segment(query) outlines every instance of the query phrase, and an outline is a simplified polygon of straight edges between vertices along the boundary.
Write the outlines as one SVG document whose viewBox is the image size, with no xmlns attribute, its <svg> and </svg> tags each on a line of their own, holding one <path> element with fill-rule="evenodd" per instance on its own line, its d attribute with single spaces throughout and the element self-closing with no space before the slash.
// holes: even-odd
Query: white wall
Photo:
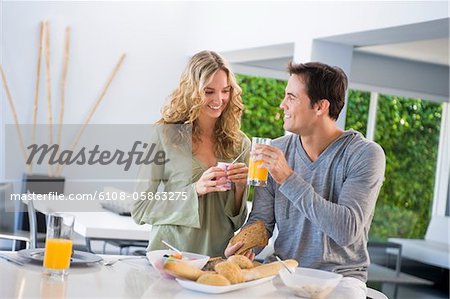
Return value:
<svg viewBox="0 0 450 299">
<path fill-rule="evenodd" d="M 401 25 L 448 17 L 449 13 L 448 1 L 433 2 L 429 1 L 395 1 L 390 2 L 372 1 L 273 1 L 260 2 L 256 1 L 231 1 L 229 2 L 196 2 L 194 10 L 199 17 L 193 19 L 194 27 L 198 29 L 193 32 L 189 45 L 193 52 L 207 47 L 226 51 L 282 43 L 296 42 L 295 56 L 296 60 L 306 61 L 310 59 L 312 39 L 340 34 Z"/>
<path fill-rule="evenodd" d="M 289 42 L 296 42 L 295 55 L 297 61 L 310 59 L 311 42 L 313 38 L 424 21 L 448 17 L 448 2 L 365 2 L 279 2 L 275 1 L 263 2 L 135 2 L 32 2 L 0 1 L 1 33 L 0 60 L 5 70 L 21 123 L 31 123 L 39 29 L 39 22 L 47 18 L 51 27 L 51 66 L 54 119 L 57 118 L 65 26 L 72 26 L 72 43 L 66 96 L 65 123 L 81 123 L 100 92 L 114 65 L 122 52 L 128 53 L 125 62 L 112 84 L 106 97 L 94 117 L 91 123 L 151 123 L 158 119 L 160 108 L 169 93 L 175 86 L 189 56 L 200 50 L 207 49 L 222 51 Z M 13 123 L 12 113 L 7 105 L 4 89 L 0 88 L 1 114 L 0 146 L 4 143 L 3 128 L 5 123 Z M 39 112 L 39 123 L 46 123 L 44 72 L 42 70 Z M 4 150 L 0 147 L 0 180 L 4 178 Z"/>
<path fill-rule="evenodd" d="M 177 82 L 177 78 L 187 58 L 184 40 L 188 27 L 180 23 L 188 4 L 171 2 L 139 3 L 99 2 L 94 3 L 72 2 L 4 2 L 2 9 L 3 38 L 2 43 L 2 61 L 21 122 L 31 122 L 39 28 L 40 21 L 45 19 L 49 20 L 51 33 L 51 56 L 52 93 L 55 118 L 58 111 L 59 93 L 65 26 L 72 26 L 72 40 L 66 99 L 66 114 L 65 119 L 67 123 L 80 123 L 99 94 L 121 53 L 125 52 L 127 57 L 102 104 L 93 119 L 93 123 L 144 123 L 155 121 L 159 114 L 159 107 Z M 44 76 L 42 78 L 39 112 L 39 120 L 45 124 L 46 115 Z M 13 121 L 9 112 L 6 119 L 7 124 Z"/>
<path fill-rule="evenodd" d="M 39 27 L 42 20 L 46 19 L 50 22 L 51 45 L 51 65 L 53 112 L 55 122 L 59 113 L 59 102 L 65 26 L 72 27 L 70 59 L 66 91 L 65 123 L 82 123 L 96 100 L 121 53 L 127 53 L 125 61 L 111 85 L 107 94 L 90 123 L 136 124 L 152 123 L 158 119 L 160 108 L 175 85 L 188 58 L 185 40 L 190 27 L 186 25 L 186 13 L 189 14 L 189 4 L 172 2 L 133 3 L 105 2 L 6 2 L 0 1 L 2 31 L 0 59 L 6 74 L 20 123 L 31 123 L 39 39 Z M 12 113 L 7 103 L 4 89 L 0 88 L 1 105 L 0 156 L 0 181 L 4 176 L 4 123 L 13 123 Z M 42 66 L 38 118 L 38 123 L 46 123 L 47 116 L 44 68 Z"/>
</svg>

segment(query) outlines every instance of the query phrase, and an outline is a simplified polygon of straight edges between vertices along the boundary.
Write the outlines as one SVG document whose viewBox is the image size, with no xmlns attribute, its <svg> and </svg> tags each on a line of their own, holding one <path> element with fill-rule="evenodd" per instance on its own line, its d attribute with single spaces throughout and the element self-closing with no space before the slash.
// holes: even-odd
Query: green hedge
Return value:
<svg viewBox="0 0 450 299">
<path fill-rule="evenodd" d="M 378 240 L 384 240 L 390 237 L 415 238 L 423 238 L 429 222 L 434 189 L 435 174 L 441 121 L 442 105 L 421 99 L 413 99 L 394 96 L 380 95 L 378 103 L 375 141 L 382 146 L 386 154 L 387 163 L 384 183 L 379 196 L 370 234 L 371 239 Z M 367 111 L 369 94 L 357 91 L 350 91 L 347 111 L 346 128 L 361 128 L 361 123 L 367 122 L 367 114 L 362 115 L 361 111 Z M 361 100 L 360 94 L 364 98 L 366 100 Z"/>
<path fill-rule="evenodd" d="M 249 137 L 264 137 L 273 139 L 284 135 L 283 122 L 283 115 L 282 110 L 278 107 L 284 97 L 285 81 L 266 78 L 256 77 L 237 74 L 236 77 L 238 83 L 242 89 L 242 97 L 245 108 L 242 118 L 241 130 Z M 252 202 L 254 193 L 254 187 L 250 187 L 248 200 Z"/>
<path fill-rule="evenodd" d="M 283 115 L 282 110 L 278 107 L 284 97 L 284 90 L 286 81 L 241 75 L 237 74 L 237 81 L 243 92 L 243 100 L 245 107 L 244 113 L 242 119 L 242 130 L 250 137 L 257 137 L 276 138 L 284 135 L 283 122 Z"/>
</svg>

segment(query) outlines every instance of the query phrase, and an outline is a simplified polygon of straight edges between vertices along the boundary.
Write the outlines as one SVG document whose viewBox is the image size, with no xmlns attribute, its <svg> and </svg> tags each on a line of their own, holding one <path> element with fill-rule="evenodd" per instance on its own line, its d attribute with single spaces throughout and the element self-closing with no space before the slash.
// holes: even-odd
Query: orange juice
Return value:
<svg viewBox="0 0 450 299">
<path fill-rule="evenodd" d="M 48 269 L 52 269 L 59 270 L 68 269 L 70 264 L 70 259 L 72 252 L 72 241 L 65 239 L 53 239 L 51 238 L 46 240 L 45 246 L 44 263 L 44 267 Z"/>
<path fill-rule="evenodd" d="M 250 156 L 248 176 L 247 181 L 247 185 L 258 186 L 266 186 L 267 182 L 268 174 L 268 169 L 261 167 L 264 161 L 260 160 L 254 160 L 255 156 Z M 271 144 L 271 139 L 267 138 L 256 137 L 252 137 L 252 142 L 251 147 L 252 151 L 255 151 L 259 145 L 263 145 L 267 146 Z"/>
<path fill-rule="evenodd" d="M 268 172 L 267 168 L 262 168 L 259 166 L 263 164 L 263 160 L 255 160 L 251 158 L 250 157 L 249 165 L 248 178 L 248 182 L 250 185 L 259 186 L 265 186 L 267 181 L 268 176 Z"/>
</svg>

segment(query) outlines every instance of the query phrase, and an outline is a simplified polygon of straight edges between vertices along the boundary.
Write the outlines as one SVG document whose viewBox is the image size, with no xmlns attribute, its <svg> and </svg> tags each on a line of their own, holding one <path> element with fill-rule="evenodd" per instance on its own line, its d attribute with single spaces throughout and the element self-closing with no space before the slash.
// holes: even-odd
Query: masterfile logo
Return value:
<svg viewBox="0 0 450 299">
<path fill-rule="evenodd" d="M 40 166 L 46 159 L 50 165 L 60 164 L 58 165 L 69 165 L 74 164 L 81 165 L 85 164 L 94 165 L 94 164 L 107 165 L 113 163 L 120 165 L 124 165 L 124 170 L 128 171 L 133 163 L 137 165 L 147 165 L 154 163 L 159 166 L 167 163 L 171 160 L 167 158 L 164 150 L 155 150 L 157 144 L 153 143 L 149 144 L 141 141 L 135 141 L 130 151 L 125 151 L 117 149 L 113 152 L 109 150 L 100 150 L 100 145 L 96 145 L 90 150 L 83 146 L 79 151 L 65 150 L 60 151 L 60 147 L 57 143 L 50 146 L 46 144 L 41 145 L 33 144 L 27 147 L 30 152 L 26 164 L 30 165 L 34 162 Z"/>
<path fill-rule="evenodd" d="M 16 179 L 25 173 L 38 174 L 44 174 L 50 177 L 65 177 L 74 180 L 135 180 L 142 167 L 148 168 L 148 176 L 160 180 L 164 179 L 161 169 L 173 162 L 187 178 L 192 171 L 191 127 L 187 125 L 137 125 L 110 124 L 106 125 L 87 125 L 80 136 L 80 125 L 63 125 L 62 130 L 62 137 L 60 143 L 49 142 L 57 138 L 50 138 L 48 133 L 57 131 L 54 129 L 50 130 L 47 125 L 20 125 L 22 143 L 14 125 L 6 125 L 5 152 L 6 156 L 5 173 L 7 179 Z"/>
</svg>

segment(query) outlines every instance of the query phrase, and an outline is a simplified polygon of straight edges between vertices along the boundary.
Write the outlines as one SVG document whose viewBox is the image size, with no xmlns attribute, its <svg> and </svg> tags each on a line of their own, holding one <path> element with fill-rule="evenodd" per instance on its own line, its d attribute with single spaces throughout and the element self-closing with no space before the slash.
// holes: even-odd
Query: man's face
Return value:
<svg viewBox="0 0 450 299">
<path fill-rule="evenodd" d="M 303 79 L 297 75 L 291 75 L 291 76 L 285 89 L 285 97 L 279 107 L 284 111 L 284 129 L 293 133 L 300 135 L 308 135 L 314 127 L 314 123 L 317 118 L 315 109 L 311 107 L 311 102 L 306 92 L 306 86 L 303 82 Z"/>
</svg>

